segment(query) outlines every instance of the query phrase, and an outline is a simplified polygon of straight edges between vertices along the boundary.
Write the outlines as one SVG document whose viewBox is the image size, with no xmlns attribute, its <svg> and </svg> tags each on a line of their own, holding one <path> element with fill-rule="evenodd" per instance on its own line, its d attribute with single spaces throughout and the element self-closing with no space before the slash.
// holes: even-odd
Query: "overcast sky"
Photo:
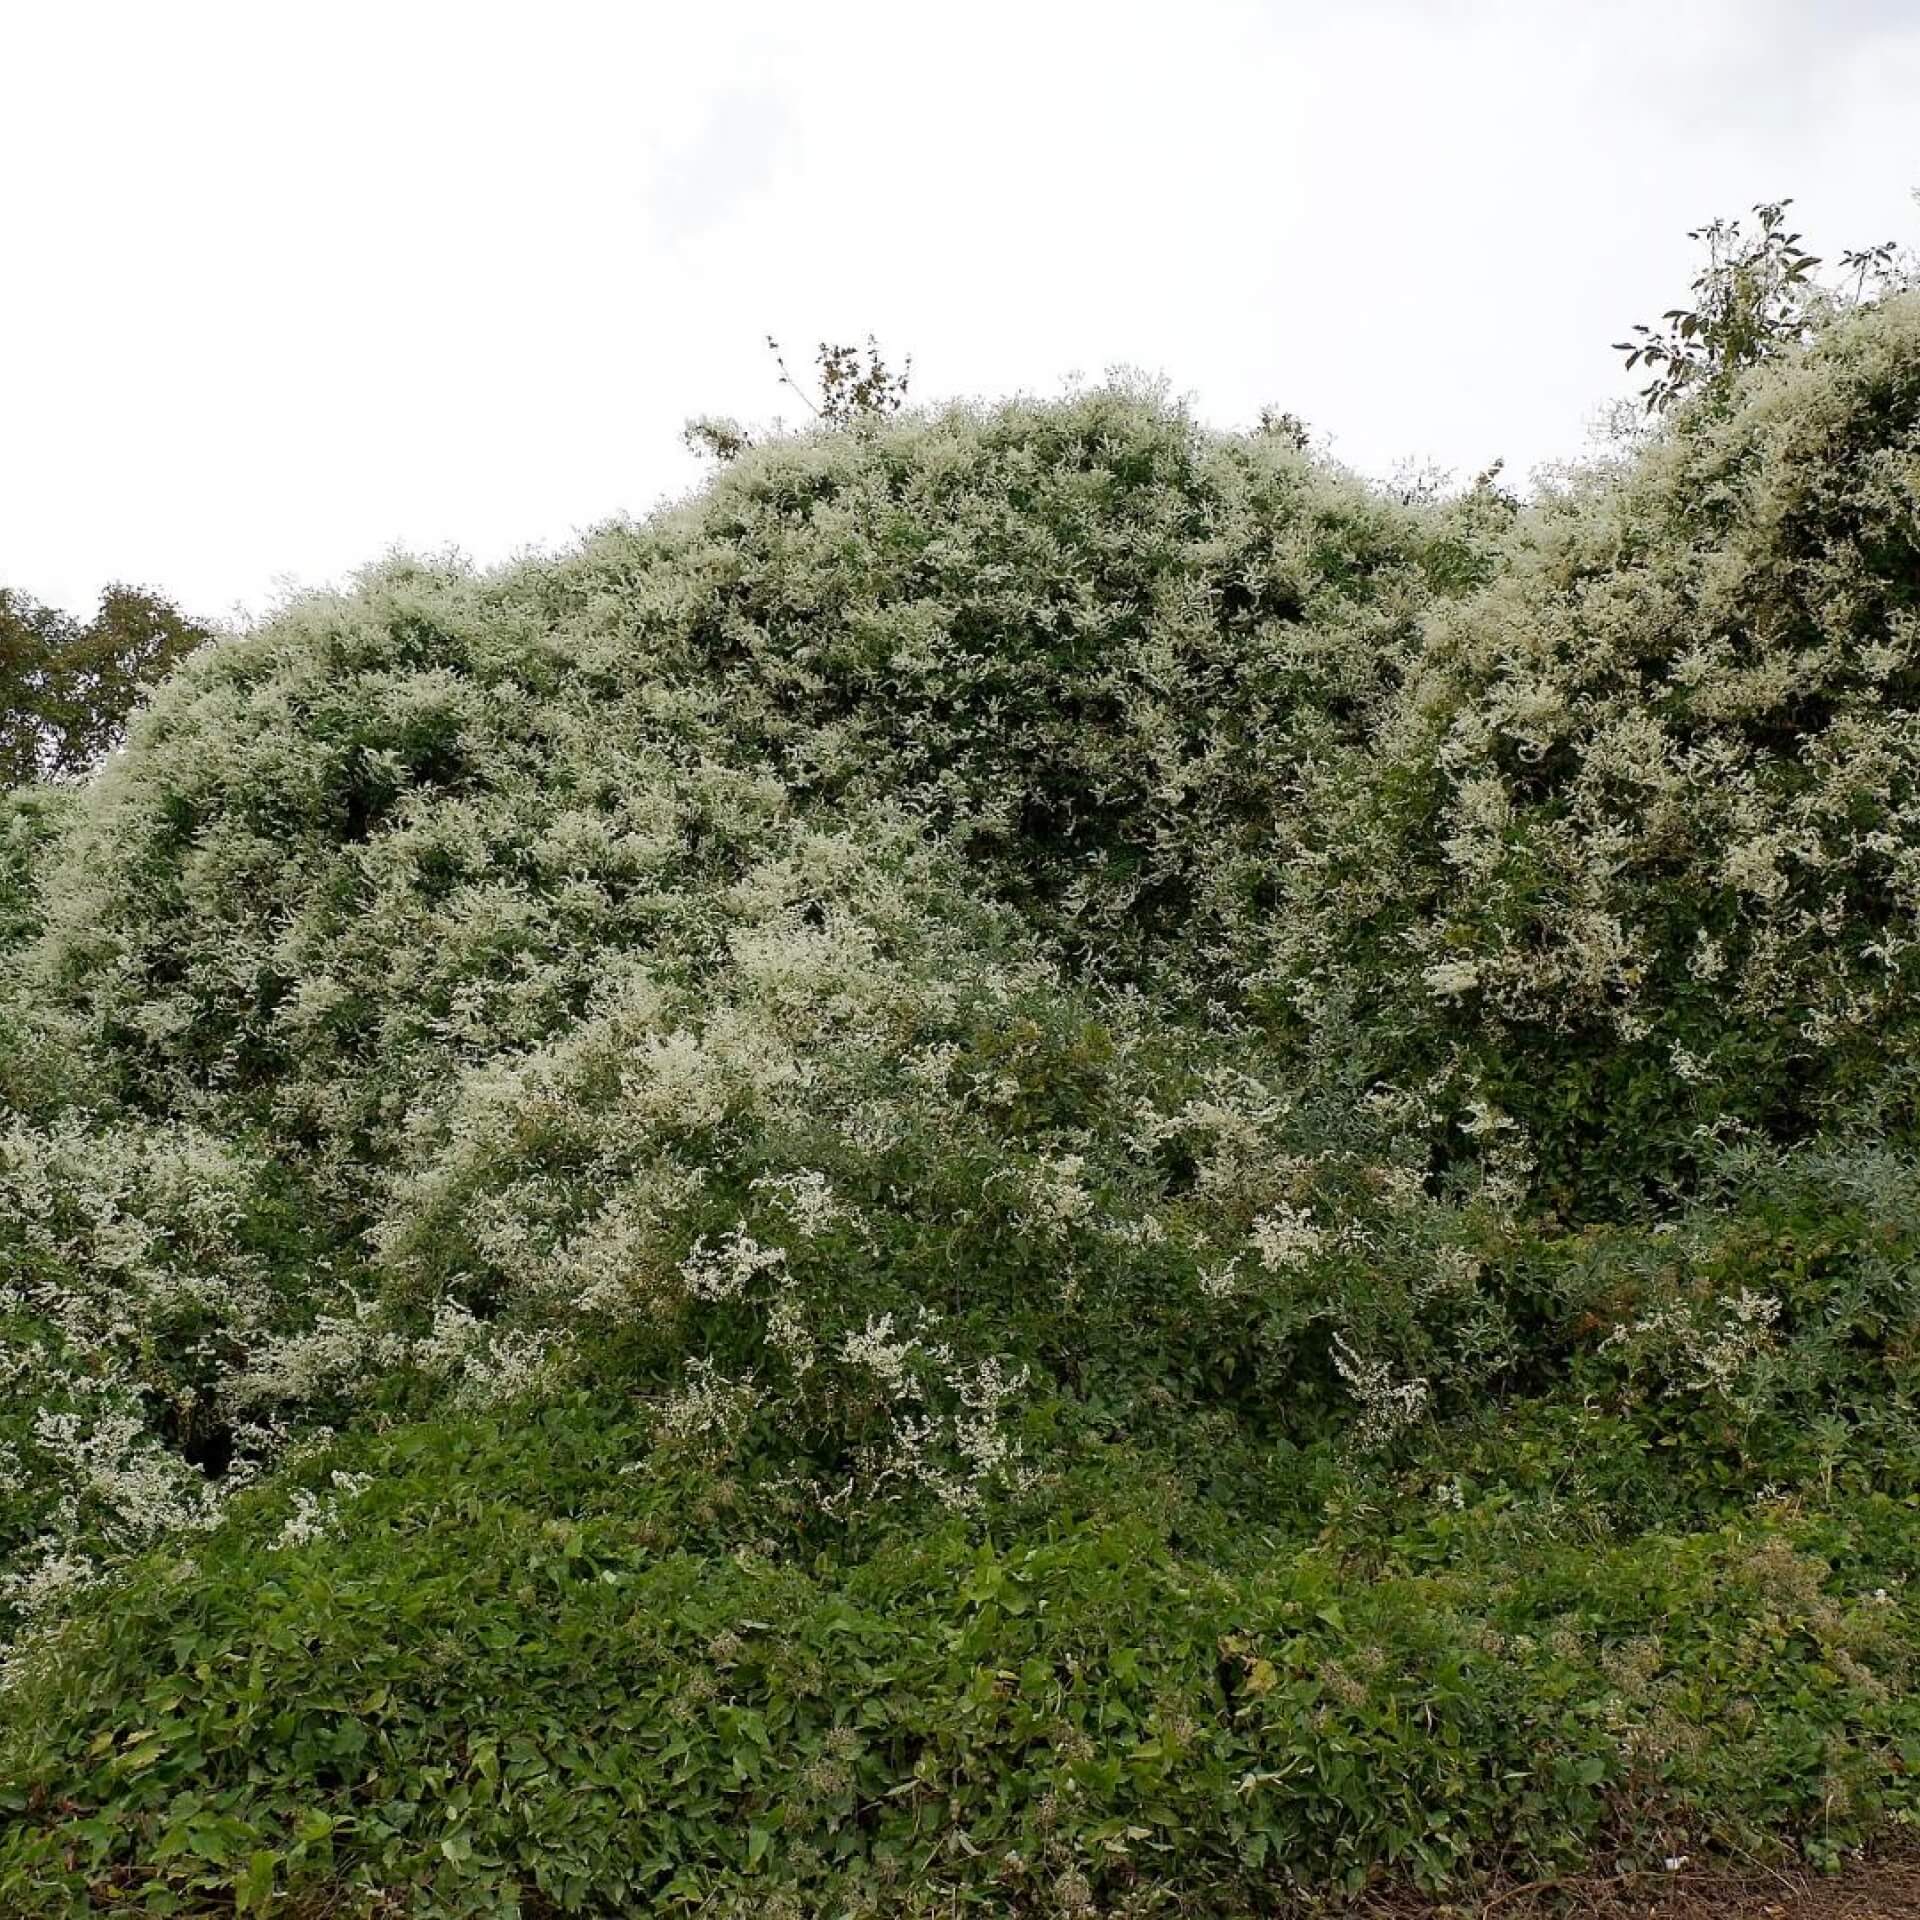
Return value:
<svg viewBox="0 0 1920 1920">
<path fill-rule="evenodd" d="M 1165 375 L 1210 423 L 1246 424 L 1268 400 L 1302 414 L 1363 471 L 1428 460 L 1469 471 L 1502 454 L 1513 472 L 1579 451 L 1596 408 L 1629 388 L 1607 344 L 1685 291 L 1690 225 L 1786 193 L 1815 251 L 1920 235 L 1920 0 L 1180 0 L 1180 4 L 641 4 L 639 0 L 240 0 L 0 0 L 0 582 L 79 611 L 112 579 L 156 585 L 205 616 L 260 610 L 289 586 L 322 584 L 398 545 L 498 559 L 685 490 L 699 474 L 678 433 L 700 411 L 763 419 L 782 410 L 763 341 L 863 337 L 913 357 L 916 398 L 1050 392 L 1119 364 Z"/>
</svg>

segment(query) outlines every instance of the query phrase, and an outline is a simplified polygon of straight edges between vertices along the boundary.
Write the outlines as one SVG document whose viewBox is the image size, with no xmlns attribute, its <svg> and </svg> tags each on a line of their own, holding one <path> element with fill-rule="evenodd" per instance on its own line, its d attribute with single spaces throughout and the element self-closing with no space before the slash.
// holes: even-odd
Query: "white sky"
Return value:
<svg viewBox="0 0 1920 1920">
<path fill-rule="evenodd" d="M 1580 450 L 1597 405 L 1629 389 L 1607 344 L 1682 295 L 1694 261 L 1685 229 L 1784 193 L 1815 251 L 1920 234 L 1920 0 L 1182 0 L 1176 5 L 969 0 L 966 5 L 490 0 L 0 0 L 0 582 L 81 611 L 110 579 L 157 585 L 203 616 L 254 609 L 404 545 L 497 559 L 684 490 L 698 474 L 678 432 L 699 411 L 764 419 L 783 409 L 762 338 L 778 333 L 797 372 L 823 335 L 913 352 L 915 398 L 1042 392 L 1120 364 L 1165 374 L 1209 422 L 1245 425 L 1267 400 L 1299 412 L 1365 471 L 1426 459 L 1469 471 L 1504 453 L 1512 473 Z"/>
</svg>

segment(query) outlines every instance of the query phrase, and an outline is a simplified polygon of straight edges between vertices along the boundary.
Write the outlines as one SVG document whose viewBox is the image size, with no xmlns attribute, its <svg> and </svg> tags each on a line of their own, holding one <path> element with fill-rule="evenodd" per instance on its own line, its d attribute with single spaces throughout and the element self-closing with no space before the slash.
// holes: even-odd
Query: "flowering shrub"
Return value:
<svg viewBox="0 0 1920 1920">
<path fill-rule="evenodd" d="M 1416 1582 L 1456 1564 L 1476 1592 L 1523 1547 L 1659 1559 L 1641 1530 L 1784 1527 L 1771 1502 L 1845 1498 L 1846 1580 L 1885 1592 L 1910 1548 L 1884 1504 L 1913 1474 L 1919 1212 L 1910 1072 L 1920 879 L 1920 296 L 1830 317 L 1806 346 L 1670 418 L 1661 438 L 1524 509 L 1488 484 L 1409 504 L 1317 462 L 1284 434 L 1212 435 L 1151 391 L 868 420 L 744 450 L 691 502 L 499 573 L 399 560 L 190 658 L 84 792 L 10 800 L 0 834 L 0 1597 L 22 1687 L 44 1686 L 118 1567 L 177 1597 L 244 1536 L 282 1571 L 375 1550 L 385 1461 L 480 1431 L 570 1437 L 610 1592 L 650 1549 L 859 1571 L 934 1530 L 1144 1525 L 1208 1596 L 1165 1684 L 1113 1669 L 1158 1799 L 1090 1746 L 1047 1636 L 975 1621 L 980 1665 L 951 1686 L 988 1716 L 1041 1700 L 993 1765 L 1045 1737 L 1053 1805 L 976 1817 L 1060 1911 L 1083 1912 L 1158 1828 L 1192 1824 L 1223 1876 L 1414 1858 L 1428 1880 L 1508 1843 L 1538 1860 L 1612 1830 L 1603 1785 L 1675 1813 L 1711 1797 L 1696 1699 L 1759 1683 L 1759 1642 L 1721 1658 L 1751 1570 L 1720 1540 L 1688 1600 L 1690 1695 L 1639 1620 L 1600 1656 L 1537 1594 L 1465 1601 L 1407 1657 L 1459 1674 L 1457 1738 L 1506 1767 L 1501 1659 L 1549 1693 L 1606 1684 L 1537 1791 L 1564 1821 L 1557 1840 L 1502 1786 L 1454 1838 L 1371 1813 L 1338 1840 L 1338 1728 L 1405 1729 L 1386 1641 L 1310 1658 L 1301 1636 L 1344 1626 L 1311 1556 Z M 1833 1740 L 1909 1738 L 1882 1680 L 1906 1654 L 1831 1611 L 1784 1548 L 1833 1698 L 1779 1702 Z M 335 1826 L 284 1829 L 235 1785 L 209 1888 L 259 1887 L 330 1854 Z M 806 1805 L 850 1862 L 857 1735 L 807 1709 Z M 577 1515 L 492 1511 L 534 1594 L 581 1571 Z M 721 1883 L 665 1844 L 550 1897 L 703 1897 Z M 903 1745 L 865 1783 L 899 1858 L 921 1823 L 919 1763 Z M 1865 1807 L 1897 1802 L 1870 1740 L 1827 1769 Z M 676 1707 L 732 1698 L 751 1620 Z M 1263 1554 L 1292 1554 L 1285 1607 L 1250 1638 Z M 39 1808 L 80 1793 L 58 1741 L 32 1758 Z M 1236 1771 L 1187 1773 L 1207 1711 Z M 39 1894 L 82 1871 L 23 1840 Z M 1297 1767 L 1318 1796 L 1298 1819 L 1268 1809 Z M 487 1911 L 471 1887 L 421 1911 Z"/>
<path fill-rule="evenodd" d="M 1912 656 L 1920 634 L 1920 295 L 1907 295 L 1832 327 L 1802 359 L 1746 379 L 1735 404 L 1684 423 L 1621 474 L 1590 477 L 1520 521 L 1500 575 L 1474 596 L 1435 606 L 1419 661 L 1383 714 L 1363 767 L 1329 783 L 1307 857 L 1291 865 L 1259 992 L 1309 1019 L 1331 1002 L 1353 1023 L 1376 1071 L 1423 1090 L 1450 1158 L 1486 1151 L 1487 1127 L 1465 1120 L 1477 1100 L 1513 1123 L 1545 1193 L 1568 1213 L 1630 1203 L 1648 1180 L 1682 1177 L 1704 1134 L 1797 1138 L 1876 1082 L 1913 1029 L 1920 838 L 1920 683 Z"/>
</svg>

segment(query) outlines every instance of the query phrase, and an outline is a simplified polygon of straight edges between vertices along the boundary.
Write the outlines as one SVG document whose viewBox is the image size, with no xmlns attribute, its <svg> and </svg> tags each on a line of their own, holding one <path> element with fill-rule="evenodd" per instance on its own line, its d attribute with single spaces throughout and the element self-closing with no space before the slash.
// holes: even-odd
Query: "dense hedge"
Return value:
<svg viewBox="0 0 1920 1920">
<path fill-rule="evenodd" d="M 1833 1853 L 1908 1811 L 1920 1220 L 1910 1059 L 1920 938 L 1920 295 L 1833 317 L 1807 347 L 1677 411 L 1647 446 L 1524 507 L 1486 483 L 1439 502 L 1395 499 L 1269 435 L 1215 435 L 1149 392 L 861 422 L 748 451 L 681 507 L 497 574 L 398 560 L 190 658 L 87 788 L 8 800 L 0 852 L 0 1612 L 16 1641 L 0 1755 L 0 1892 L 22 1913 L 117 1897 L 262 1906 L 283 1890 L 420 1913 L 793 1902 L 793 1910 L 1240 1911 L 1282 1888 L 1778 1843 Z"/>
</svg>

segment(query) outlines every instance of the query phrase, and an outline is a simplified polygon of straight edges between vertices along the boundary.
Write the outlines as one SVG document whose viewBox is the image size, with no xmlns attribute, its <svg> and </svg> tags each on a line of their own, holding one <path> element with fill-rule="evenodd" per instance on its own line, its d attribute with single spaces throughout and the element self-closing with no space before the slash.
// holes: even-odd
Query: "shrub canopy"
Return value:
<svg viewBox="0 0 1920 1920">
<path fill-rule="evenodd" d="M 502 1405 L 620 1426 L 653 1488 L 679 1488 L 727 1550 L 947 1568 L 955 1547 L 897 1547 L 936 1508 L 986 1529 L 1144 1473 L 1181 1490 L 1153 1520 L 1230 1563 L 1252 1514 L 1337 1506 L 1341 1474 L 1392 1472 L 1501 1408 L 1573 1460 L 1583 1516 L 1639 1568 L 1643 1521 L 1697 1528 L 1831 1442 L 1862 1488 L 1887 1488 L 1913 1459 L 1913 1056 L 1920 894 L 1920 295 L 1834 317 L 1803 347 L 1674 412 L 1647 447 L 1523 507 L 1485 483 L 1438 502 L 1393 499 L 1275 434 L 1216 435 L 1151 391 L 861 420 L 746 450 L 691 501 L 502 572 L 398 560 L 188 658 L 83 792 L 14 798 L 0 824 L 0 1312 L 14 1392 L 0 1412 L 0 1605 L 41 1633 L 111 1566 L 295 1498 L 266 1551 L 321 1551 L 358 1509 L 359 1479 L 312 1482 L 313 1447 L 443 1419 L 468 1434 Z M 1203 1768 L 1166 1788 L 1211 1848 L 1253 1873 L 1281 1842 L 1218 1814 L 1239 1788 Z M 1193 1647 L 1234 1638 L 1218 1596 L 1183 1612 L 1169 1716 L 1193 1713 Z M 1503 1786 L 1459 1845 L 1471 1857 L 1534 1818 Z M 1551 1803 L 1586 1835 L 1601 1821 L 1587 1747 Z M 1412 1832 L 1360 1821 L 1354 1859 L 1399 1858 Z M 1471 1738 L 1512 1766 L 1478 1679 Z M 1294 1570 L 1260 1604 L 1298 1609 L 1318 1579 Z M 1697 1559 L 1746 1581 L 1745 1533 Z M 1345 1845 L 1318 1831 L 1297 1857 L 1334 1872 Z M 1677 1448 L 1670 1480 L 1633 1480 L 1650 1447 Z M 604 1888 L 666 1884 L 627 1856 Z M 792 1603 L 816 1635 L 835 1604 L 808 1591 Z M 1237 1767 L 1266 1777 L 1240 1718 Z M 1442 1525 L 1416 1552 L 1468 1552 Z"/>
</svg>

